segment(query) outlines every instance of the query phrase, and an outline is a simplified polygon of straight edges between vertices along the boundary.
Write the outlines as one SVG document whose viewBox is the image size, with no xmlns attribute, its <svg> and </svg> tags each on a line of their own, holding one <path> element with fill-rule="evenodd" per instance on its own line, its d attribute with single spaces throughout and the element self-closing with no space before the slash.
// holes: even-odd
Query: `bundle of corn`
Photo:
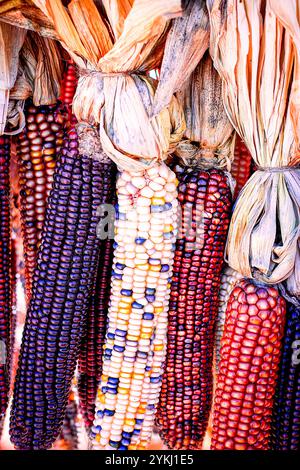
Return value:
<svg viewBox="0 0 300 470">
<path fill-rule="evenodd" d="M 236 199 L 241 190 L 244 186 L 252 173 L 252 158 L 247 148 L 238 135 L 236 141 L 234 156 L 231 167 L 231 173 L 234 178 L 236 182 L 235 190 L 234 195 L 234 199 Z"/>
<path fill-rule="evenodd" d="M 266 450 L 270 448 L 271 425 L 277 379 L 280 359 L 281 341 L 284 332 L 285 310 L 285 302 L 274 287 L 264 287 L 249 280 L 241 280 L 232 292 L 227 307 L 224 331 L 221 343 L 221 356 L 214 405 L 212 440 L 212 450 Z"/>
<path fill-rule="evenodd" d="M 215 323 L 218 307 L 218 295 L 232 198 L 230 185 L 228 181 L 229 175 L 222 170 L 233 157 L 233 130 L 225 114 L 221 96 L 221 81 L 213 67 L 210 56 L 206 53 L 184 88 L 178 94 L 186 115 L 187 127 L 184 140 L 178 145 L 176 152 L 188 166 L 180 175 L 179 194 L 182 216 L 182 229 L 176 244 L 174 270 L 171 287 L 168 338 L 168 351 L 157 420 L 161 435 L 169 447 L 177 449 L 196 449 L 201 448 L 208 423 L 212 400 L 213 384 L 213 356 Z"/>
<path fill-rule="evenodd" d="M 57 158 L 62 147 L 64 127 L 66 120 L 66 115 L 60 104 L 45 106 L 35 106 L 29 103 L 25 108 L 26 126 L 17 138 L 17 149 L 20 193 L 22 232 L 24 248 L 26 291 L 27 302 L 29 302 L 32 290 L 32 283 L 38 248 L 40 244 L 46 211 L 47 201 L 52 185 Z"/>
<path fill-rule="evenodd" d="M 10 326 L 12 310 L 11 287 L 11 251 L 10 228 L 10 181 L 9 176 L 10 154 L 10 138 L 7 136 L 0 136 L 0 423 L 4 416 L 8 401 L 10 361 Z"/>
<path fill-rule="evenodd" d="M 215 337 L 215 360 L 217 370 L 220 359 L 220 354 L 221 340 L 223 333 L 224 328 L 227 305 L 232 289 L 233 291 L 234 286 L 242 277 L 239 273 L 228 266 L 225 266 L 222 274 L 220 287 L 219 298 L 218 317 L 217 317 Z"/>
<path fill-rule="evenodd" d="M 300 336 L 300 314 L 299 301 L 295 301 L 295 305 L 291 303 L 288 305 L 286 325 L 284 337 L 278 384 L 276 394 L 275 406 L 273 418 L 271 441 L 272 450 L 299 450 L 300 438 L 300 360 L 299 356 Z"/>
<path fill-rule="evenodd" d="M 300 15 L 296 0 L 287 0 L 285 9 L 278 0 L 259 0 L 241 2 L 237 0 L 216 0 L 211 11 L 211 51 L 215 65 L 223 80 L 224 92 L 224 104 L 231 121 L 250 152 L 257 166 L 257 170 L 247 182 L 236 203 L 230 225 L 227 248 L 227 257 L 230 266 L 248 278 L 254 278 L 270 284 L 275 284 L 287 279 L 289 294 L 300 295 L 300 252 L 299 247 L 300 225 L 300 178 L 299 165 L 300 105 L 298 97 L 298 86 L 300 78 L 300 50 L 299 45 Z"/>
<path fill-rule="evenodd" d="M 93 159 L 79 148 L 79 137 L 72 127 L 65 137 L 62 153 L 57 163 L 52 190 L 49 195 L 47 212 L 42 234 L 33 281 L 32 293 L 25 324 L 13 399 L 10 428 L 11 440 L 18 449 L 49 449 L 57 437 L 62 425 L 72 380 L 85 327 L 86 315 L 97 265 L 98 245 L 96 230 L 98 219 L 97 210 L 101 202 L 101 182 L 105 176 L 101 163 Z M 93 149 L 100 159 L 101 150 Z"/>
<path fill-rule="evenodd" d="M 117 224 L 117 237 L 114 262 L 111 303 L 109 314 L 102 378 L 92 436 L 95 446 L 103 448 L 145 447 L 151 434 L 155 405 L 158 399 L 157 390 L 153 393 L 149 384 L 160 381 L 164 351 L 169 285 L 168 280 L 171 275 L 173 255 L 172 242 L 176 235 L 176 177 L 165 165 L 160 163 L 181 137 L 184 124 L 182 113 L 176 100 L 172 99 L 170 106 L 153 118 L 149 117 L 156 83 L 144 73 L 160 66 L 169 19 L 182 13 L 182 1 L 172 0 L 166 4 L 157 0 L 150 3 L 144 0 L 117 2 L 103 2 L 104 9 L 91 0 L 81 0 L 69 3 L 66 9 L 60 0 L 54 0 L 50 3 L 36 2 L 53 23 L 62 43 L 72 54 L 72 58 L 82 71 L 73 104 L 74 111 L 78 120 L 100 125 L 100 136 L 103 149 L 122 171 L 118 179 L 120 218 Z M 139 428 L 145 416 L 144 439 L 141 444 Z"/>
<path fill-rule="evenodd" d="M 105 340 L 105 336 L 107 316 L 110 293 L 110 283 L 113 252 L 113 240 L 108 237 L 112 234 L 109 226 L 110 232 L 103 234 L 99 233 L 99 241 L 98 268 L 93 287 L 92 296 L 90 300 L 90 305 L 87 317 L 87 333 L 82 342 L 78 366 L 78 384 L 79 404 L 87 428 L 89 429 L 93 422 L 95 411 L 95 403 L 98 385 L 102 374 L 102 365 L 103 347 Z M 115 193 L 115 184 L 116 170 L 115 166 L 110 160 L 102 164 L 105 177 L 101 183 L 101 194 L 102 196 L 101 203 L 105 212 L 106 204 L 113 204 Z"/>
</svg>

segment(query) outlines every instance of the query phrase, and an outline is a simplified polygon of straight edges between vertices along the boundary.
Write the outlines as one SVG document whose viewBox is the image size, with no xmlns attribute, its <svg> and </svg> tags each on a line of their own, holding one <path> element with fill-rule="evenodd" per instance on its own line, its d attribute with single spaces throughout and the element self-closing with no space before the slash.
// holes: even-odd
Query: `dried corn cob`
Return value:
<svg viewBox="0 0 300 470">
<path fill-rule="evenodd" d="M 96 403 L 96 413 L 91 435 L 95 448 L 116 449 L 122 450 L 145 448 L 152 434 L 153 417 L 159 397 L 165 351 L 168 303 L 173 261 L 173 248 L 176 236 L 177 218 L 176 179 L 175 175 L 164 163 L 142 171 L 131 172 L 123 171 L 117 180 L 118 198 L 118 212 L 116 224 L 115 246 L 110 305 L 103 361 L 103 373 Z M 144 430 L 142 441 L 140 436 L 142 424 Z M 160 384 L 153 389 L 152 384 Z"/>
<path fill-rule="evenodd" d="M 96 228 L 98 220 L 97 209 L 101 201 L 101 187 L 105 174 L 101 163 L 83 155 L 79 157 L 77 133 L 72 128 L 68 133 L 54 177 L 53 189 L 50 194 L 33 283 L 33 291 L 26 319 L 13 400 L 10 431 L 12 442 L 20 449 L 48 449 L 58 436 L 63 420 L 79 350 L 84 331 L 88 302 L 97 265 L 98 247 Z"/>
<path fill-rule="evenodd" d="M 87 324 L 87 334 L 82 343 L 78 367 L 79 374 L 78 379 L 78 391 L 80 408 L 87 428 L 91 427 L 95 413 L 95 403 L 98 385 L 100 381 L 102 372 L 102 361 L 103 347 L 105 340 L 106 323 L 110 291 L 110 281 L 113 256 L 113 240 L 108 239 L 100 240 L 100 246 L 98 264 L 98 269 L 93 288 L 93 292 L 88 313 Z M 105 177 L 103 181 L 101 200 L 102 204 L 112 203 L 114 198 L 116 170 L 115 166 L 111 161 L 104 165 Z"/>
<path fill-rule="evenodd" d="M 28 105 L 25 111 L 26 119 L 26 126 L 18 137 L 17 145 L 21 207 L 22 229 L 24 248 L 26 287 L 26 293 L 27 301 L 29 301 L 32 288 L 32 279 L 35 267 L 37 252 L 41 239 L 42 230 L 45 218 L 47 198 L 51 189 L 56 162 L 59 153 L 63 142 L 63 127 L 66 120 L 66 115 L 60 105 L 50 106 L 38 106 Z"/>
<path fill-rule="evenodd" d="M 234 155 L 234 159 L 231 166 L 231 171 L 232 175 L 236 181 L 236 185 L 234 195 L 235 200 L 241 190 L 248 180 L 252 173 L 252 158 L 250 153 L 244 143 L 238 135 L 236 141 Z"/>
<path fill-rule="evenodd" d="M 179 189 L 179 198 L 183 216 L 182 233 L 177 241 L 176 246 L 170 303 L 168 337 L 168 352 L 157 420 L 162 438 L 171 449 L 194 449 L 201 448 L 208 421 L 211 405 L 212 395 L 213 335 L 218 306 L 218 295 L 223 257 L 231 205 L 231 193 L 225 173 L 220 170 L 205 171 L 198 169 L 182 173 Z"/>
<path fill-rule="evenodd" d="M 231 449 L 236 450 L 268 450 L 270 445 L 270 434 L 272 414 L 280 357 L 281 341 L 284 329 L 285 315 L 285 302 L 276 289 L 272 287 L 257 285 L 252 281 L 243 280 L 233 289 L 227 306 L 225 327 L 221 343 L 221 357 L 214 404 L 214 410 L 212 440 L 212 449 L 217 450 Z"/>
<path fill-rule="evenodd" d="M 75 400 L 74 393 L 72 390 L 69 396 L 69 399 L 59 439 L 56 447 L 62 448 L 62 450 L 78 450 L 78 435 L 77 422 L 76 424 L 78 409 L 77 404 Z"/>
<path fill-rule="evenodd" d="M 9 176 L 10 154 L 10 139 L 6 136 L 0 136 L 0 422 L 4 416 L 7 407 L 9 386 L 9 366 L 10 362 L 9 358 L 10 348 L 10 325 L 12 309 L 11 288 L 11 275 L 10 271 L 11 263 L 10 219 L 10 181 Z"/>
<path fill-rule="evenodd" d="M 61 92 L 60 101 L 66 105 L 72 105 L 74 95 L 76 90 L 77 84 L 77 79 L 76 68 L 72 60 L 69 60 L 67 64 L 66 70 L 64 74 L 63 79 L 61 86 Z"/>
<path fill-rule="evenodd" d="M 300 333 L 300 308 L 289 303 L 286 325 L 279 376 L 279 381 L 277 389 L 272 430 L 272 450 L 299 450 L 300 434 Z"/>
<path fill-rule="evenodd" d="M 219 302 L 218 315 L 216 324 L 215 343 L 215 356 L 217 370 L 220 359 L 220 355 L 221 339 L 223 332 L 224 328 L 227 305 L 231 292 L 238 280 L 242 279 L 242 275 L 228 266 L 226 266 L 223 271 L 221 279 L 220 289 L 219 296 Z"/>
</svg>

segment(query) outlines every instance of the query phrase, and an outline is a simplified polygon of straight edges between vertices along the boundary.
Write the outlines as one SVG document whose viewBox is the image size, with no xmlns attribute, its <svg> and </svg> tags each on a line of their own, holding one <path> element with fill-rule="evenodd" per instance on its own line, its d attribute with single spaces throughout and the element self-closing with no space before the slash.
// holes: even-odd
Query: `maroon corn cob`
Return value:
<svg viewBox="0 0 300 470">
<path fill-rule="evenodd" d="M 66 70 L 64 74 L 61 86 L 61 93 L 60 100 L 63 104 L 67 106 L 69 115 L 69 122 L 72 116 L 72 111 L 71 107 L 76 89 L 77 85 L 77 79 L 76 68 L 72 60 L 68 60 Z"/>
<path fill-rule="evenodd" d="M 4 416 L 8 402 L 10 362 L 9 358 L 10 350 L 10 326 L 12 309 L 11 288 L 11 251 L 10 228 L 10 180 L 9 176 L 10 156 L 10 138 L 6 136 L 0 136 L 0 422 Z"/>
<path fill-rule="evenodd" d="M 57 437 L 62 426 L 78 355 L 86 324 L 86 317 L 93 281 L 96 271 L 99 245 L 96 230 L 98 219 L 97 210 L 101 201 L 101 183 L 104 177 L 102 163 L 78 153 L 78 135 L 72 128 L 66 137 L 63 150 L 55 171 L 53 187 L 49 197 L 46 216 L 33 282 L 33 289 L 25 324 L 13 399 L 10 428 L 11 440 L 18 449 L 49 449 Z"/>
<path fill-rule="evenodd" d="M 183 213 L 182 232 L 176 244 L 175 257 L 170 299 L 167 356 L 159 407 L 157 414 L 157 421 L 163 441 L 172 449 L 197 449 L 201 448 L 208 422 L 212 399 L 213 379 L 212 368 L 213 362 L 214 329 L 218 306 L 218 296 L 223 257 L 231 207 L 231 192 L 224 172 L 214 169 L 207 171 L 197 169 L 183 173 L 179 172 L 179 199 Z M 189 228 L 193 230 L 194 234 L 188 233 Z"/>
<path fill-rule="evenodd" d="M 284 329 L 285 315 L 285 302 L 276 289 L 271 287 L 256 285 L 253 281 L 243 280 L 232 291 L 227 307 L 224 331 L 221 343 L 221 357 L 214 404 L 214 410 L 212 440 L 211 448 L 215 450 L 268 450 L 270 446 L 270 438 L 272 414 L 280 359 L 281 341 Z"/>
<path fill-rule="evenodd" d="M 42 230 L 45 218 L 47 199 L 52 186 L 54 172 L 57 158 L 62 146 L 63 138 L 64 125 L 66 121 L 66 114 L 60 104 L 52 106 L 38 106 L 28 105 L 25 111 L 26 121 L 26 125 L 24 129 L 18 137 L 17 146 L 21 208 L 22 230 L 24 247 L 26 294 L 27 302 L 29 302 L 32 288 L 32 279 L 35 267 L 37 252 L 41 239 Z"/>
<path fill-rule="evenodd" d="M 241 138 L 237 134 L 234 155 L 234 159 L 231 166 L 231 171 L 232 175 L 236 181 L 236 185 L 234 195 L 234 199 L 236 199 L 240 191 L 248 180 L 252 173 L 252 158 L 250 153 Z"/>
<path fill-rule="evenodd" d="M 102 370 L 102 352 L 105 339 L 107 313 L 109 301 L 111 268 L 113 255 L 113 241 L 108 239 L 100 241 L 100 250 L 98 264 L 98 272 L 94 282 L 93 293 L 87 321 L 87 334 L 82 343 L 78 367 L 79 372 L 78 383 L 78 389 L 81 411 L 87 428 L 92 427 L 95 411 L 95 402 L 98 385 L 101 378 Z M 108 162 L 107 167 L 108 185 L 103 188 L 103 202 L 112 201 L 113 197 L 112 192 L 114 187 L 111 183 L 115 177 L 113 164 Z M 109 175 L 112 177 L 109 182 Z"/>
<path fill-rule="evenodd" d="M 282 351 L 278 384 L 276 392 L 276 398 L 273 416 L 272 429 L 272 450 L 294 450 L 299 451 L 300 447 L 300 307 L 289 303 L 288 307 L 287 318 Z"/>
</svg>

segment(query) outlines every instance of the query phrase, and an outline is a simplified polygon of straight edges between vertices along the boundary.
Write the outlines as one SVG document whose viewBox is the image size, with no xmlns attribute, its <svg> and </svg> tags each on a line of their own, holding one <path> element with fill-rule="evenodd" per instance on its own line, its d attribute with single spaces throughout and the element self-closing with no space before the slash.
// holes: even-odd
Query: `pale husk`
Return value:
<svg viewBox="0 0 300 470">
<path fill-rule="evenodd" d="M 176 117 L 171 116 L 169 110 L 165 109 L 152 119 L 151 114 L 156 83 L 144 73 L 160 65 L 165 34 L 170 19 L 182 13 L 181 0 L 171 0 L 164 2 L 157 0 L 136 0 L 132 2 L 117 2 L 121 6 L 116 15 L 116 2 L 111 2 L 105 2 L 106 15 L 111 22 L 110 29 L 92 0 L 74 0 L 69 3 L 68 9 L 64 8 L 60 0 L 33 0 L 49 18 L 60 37 L 62 45 L 67 49 L 81 70 L 78 86 L 73 102 L 73 109 L 78 120 L 94 125 L 100 123 L 100 137 L 104 151 L 117 163 L 120 168 L 128 169 L 145 167 L 154 162 L 166 158 L 171 143 L 173 149 L 174 141 L 179 141 L 185 126 L 183 112 L 174 97 L 171 108 Z M 172 128 L 172 123 L 176 123 L 176 129 Z"/>
<path fill-rule="evenodd" d="M 10 89 L 13 87 L 18 73 L 19 53 L 24 41 L 26 34 L 25 30 L 7 24 L 0 21 L 0 135 L 2 135 L 6 124 L 9 100 Z"/>
<path fill-rule="evenodd" d="M 222 84 L 221 79 L 214 67 L 208 51 L 207 51 L 183 88 L 177 93 L 177 97 L 184 110 L 186 122 L 186 129 L 184 133 L 184 138 L 177 147 L 176 154 L 183 159 L 184 163 L 190 166 L 196 165 L 205 168 L 222 168 L 230 171 L 231 162 L 233 158 L 234 138 L 235 133 L 225 111 L 222 98 Z"/>
<path fill-rule="evenodd" d="M 37 106 L 44 105 L 49 105 L 56 102 L 60 95 L 60 88 L 63 71 L 63 63 L 61 59 L 61 55 L 57 41 L 39 36 L 37 33 L 29 32 L 26 38 L 20 54 L 20 62 L 23 70 L 28 82 L 31 86 L 33 103 Z"/>
<path fill-rule="evenodd" d="M 25 125 L 25 118 L 23 110 L 26 99 L 32 96 L 32 90 L 30 85 L 25 75 L 23 70 L 19 64 L 18 74 L 14 86 L 10 92 L 10 97 L 8 105 L 7 119 L 4 133 L 9 135 L 13 135 L 17 134 L 22 131 Z"/>
<path fill-rule="evenodd" d="M 216 0 L 211 11 L 211 52 L 217 69 L 222 77 L 224 86 L 223 93 L 225 108 L 235 128 L 245 142 L 257 166 L 266 169 L 254 173 L 242 191 L 235 206 L 228 236 L 227 253 L 229 265 L 247 277 L 254 277 L 268 283 L 278 283 L 288 278 L 289 287 L 292 293 L 300 294 L 299 263 L 300 208 L 300 170 L 290 168 L 286 171 L 270 171 L 269 167 L 294 167 L 300 163 L 299 142 L 299 90 L 297 99 L 295 91 L 299 85 L 299 49 L 297 55 L 295 46 L 299 38 L 299 4 L 295 18 L 289 8 L 296 4 L 294 0 L 284 1 L 284 7 L 274 0 L 267 0 L 265 14 L 262 10 L 263 1 L 259 0 L 245 0 L 241 3 L 237 0 Z M 275 13 L 282 14 L 283 18 L 277 17 Z M 291 37 L 292 30 L 298 30 Z"/>
<path fill-rule="evenodd" d="M 172 20 L 172 24 L 166 42 L 163 59 L 160 71 L 160 75 L 159 84 L 155 96 L 153 111 L 154 115 L 158 113 L 165 107 L 169 105 L 173 94 L 183 87 L 184 82 L 188 80 L 191 74 L 198 64 L 209 45 L 209 17 L 206 5 L 205 0 L 193 1 L 195 0 L 189 0 L 188 4 L 183 16 Z"/>
</svg>

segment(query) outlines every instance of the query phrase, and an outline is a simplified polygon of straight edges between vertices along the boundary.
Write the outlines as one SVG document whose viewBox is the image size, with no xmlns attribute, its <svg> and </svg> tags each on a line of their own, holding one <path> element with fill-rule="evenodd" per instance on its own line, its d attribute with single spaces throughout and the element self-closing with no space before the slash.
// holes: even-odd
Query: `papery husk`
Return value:
<svg viewBox="0 0 300 470">
<path fill-rule="evenodd" d="M 31 0 L 0 0 L 0 15 L 1 21 L 5 22 L 14 26 L 28 30 L 33 30 L 46 37 L 54 39 L 58 39 L 57 34 L 54 30 L 53 23 L 44 15 L 40 9 L 35 6 Z"/>
<path fill-rule="evenodd" d="M 151 120 L 151 111 L 156 83 L 144 73 L 160 66 L 165 38 L 170 19 L 182 15 L 182 2 L 178 0 L 171 0 L 167 2 L 142 0 L 126 1 L 123 8 L 119 8 L 117 17 L 115 12 L 116 2 L 105 2 L 104 6 L 115 38 L 111 34 L 106 22 L 92 0 L 74 0 L 69 3 L 67 9 L 63 7 L 61 0 L 34 0 L 35 4 L 41 8 L 54 24 L 62 44 L 69 52 L 81 71 L 77 89 L 73 102 L 73 110 L 78 120 L 94 125 L 100 124 L 100 134 L 103 150 L 123 169 L 138 169 L 146 167 L 158 160 L 165 160 L 171 143 L 173 149 L 175 141 L 179 141 L 185 126 L 183 114 L 175 98 L 171 108 L 176 117 L 170 116 L 170 111 L 165 109 Z M 176 122 L 176 130 L 171 126 Z"/>
<path fill-rule="evenodd" d="M 286 13 L 284 22 L 274 14 L 274 6 L 280 3 L 275 1 L 246 0 L 242 2 L 235 0 L 216 0 L 211 11 L 211 52 L 216 67 L 223 79 L 223 94 L 225 107 L 231 121 L 248 148 L 257 166 L 266 169 L 254 173 L 240 194 L 234 210 L 229 231 L 227 250 L 228 261 L 231 267 L 247 277 L 255 278 L 270 284 L 278 283 L 288 278 L 288 287 L 292 294 L 300 295 L 299 252 L 300 218 L 300 170 L 292 167 L 299 166 L 300 158 L 298 143 L 299 135 L 299 94 L 296 100 L 295 90 L 299 84 L 300 75 L 296 50 L 293 38 L 289 33 L 295 28 L 299 33 L 299 16 L 295 18 Z M 294 0 L 284 2 L 281 12 L 285 13 L 295 4 Z M 268 170 L 279 167 L 290 167 L 284 171 Z M 291 19 L 293 26 L 286 27 Z M 264 13 L 263 3 L 267 9 Z"/>
<path fill-rule="evenodd" d="M 8 108 L 10 91 L 14 84 L 18 73 L 19 53 L 24 41 L 26 34 L 25 30 L 7 24 L 0 21 L 0 135 L 2 135 L 4 131 L 6 123 Z"/>
<path fill-rule="evenodd" d="M 19 64 L 18 75 L 14 86 L 10 92 L 10 100 L 9 100 L 7 117 L 5 131 L 4 133 L 10 135 L 15 135 L 21 132 L 25 125 L 25 117 L 23 112 L 24 108 L 25 100 L 32 96 L 32 90 L 30 85 L 25 75 L 23 70 Z"/>
<path fill-rule="evenodd" d="M 55 104 L 60 95 L 60 87 L 62 79 L 63 69 L 63 63 L 61 59 L 61 55 L 58 43 L 54 40 L 42 37 L 33 32 L 28 32 L 20 54 L 20 63 L 23 69 L 28 82 L 32 90 L 32 99 L 35 106 Z"/>
<path fill-rule="evenodd" d="M 209 45 L 209 17 L 206 5 L 205 0 L 189 0 L 183 17 L 177 18 L 173 20 L 166 42 L 163 59 L 160 71 L 160 75 L 159 84 L 157 88 L 152 112 L 154 115 L 158 113 L 165 107 L 169 105 L 173 94 L 182 88 L 202 58 Z"/>
<path fill-rule="evenodd" d="M 213 168 L 218 168 L 230 171 L 231 163 L 234 156 L 234 143 L 235 133 L 233 127 L 228 118 L 225 111 L 222 98 L 222 81 L 214 67 L 208 51 L 207 51 L 183 88 L 177 93 L 177 97 L 184 110 L 186 122 L 186 128 L 183 139 L 176 148 L 176 155 L 180 157 L 187 166 L 198 166 L 206 169 Z"/>
</svg>

